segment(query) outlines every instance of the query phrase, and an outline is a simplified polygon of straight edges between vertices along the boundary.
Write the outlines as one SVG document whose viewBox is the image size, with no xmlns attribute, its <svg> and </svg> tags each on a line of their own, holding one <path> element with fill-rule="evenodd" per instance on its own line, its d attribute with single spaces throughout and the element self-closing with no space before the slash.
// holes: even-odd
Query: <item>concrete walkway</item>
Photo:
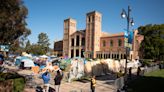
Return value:
<svg viewBox="0 0 164 92">
<path fill-rule="evenodd" d="M 60 92 L 90 92 L 90 81 L 86 80 L 81 80 L 83 81 L 74 81 L 70 83 L 62 81 L 61 85 L 60 86 Z M 114 92 L 115 88 L 114 85 L 114 81 L 110 75 L 105 75 L 107 76 L 102 76 L 97 78 L 96 83 L 96 92 Z M 39 86 L 43 87 L 43 83 L 42 79 L 37 78 L 37 79 L 34 80 L 37 86 Z M 26 88 L 24 92 L 35 92 L 35 89 L 33 88 Z M 50 82 L 50 86 L 55 89 L 54 82 L 52 78 L 51 78 Z"/>
<path fill-rule="evenodd" d="M 90 81 L 85 80 L 83 81 L 74 81 L 70 83 L 69 83 L 62 81 L 61 85 L 60 86 L 60 92 L 90 92 Z M 112 75 L 105 75 L 97 77 L 96 78 L 96 92 L 114 92 L 115 89 L 114 84 L 114 80 L 116 79 L 114 75 L 110 74 Z M 26 86 L 24 90 L 24 92 L 36 92 L 35 89 L 36 86 L 40 86 L 43 87 L 43 80 L 37 77 L 36 77 L 31 81 L 35 84 L 31 86 L 33 87 Z M 17 71 L 18 70 L 14 67 L 5 67 L 9 69 L 9 70 L 13 70 L 14 72 L 14 69 L 16 73 L 17 72 L 22 75 L 26 75 L 31 74 L 31 71 L 27 70 L 23 70 Z M 53 77 L 53 75 L 50 81 L 50 86 L 55 89 Z"/>
</svg>

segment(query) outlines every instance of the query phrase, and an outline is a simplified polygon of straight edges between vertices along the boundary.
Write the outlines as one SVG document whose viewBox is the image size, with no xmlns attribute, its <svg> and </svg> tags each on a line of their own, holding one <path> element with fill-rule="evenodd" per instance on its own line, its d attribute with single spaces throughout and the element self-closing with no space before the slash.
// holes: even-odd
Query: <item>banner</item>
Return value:
<svg viewBox="0 0 164 92">
<path fill-rule="evenodd" d="M 134 36 L 133 31 L 129 31 L 129 33 L 126 29 L 124 32 L 124 47 L 128 47 L 128 48 L 132 49 L 133 37 Z"/>
</svg>

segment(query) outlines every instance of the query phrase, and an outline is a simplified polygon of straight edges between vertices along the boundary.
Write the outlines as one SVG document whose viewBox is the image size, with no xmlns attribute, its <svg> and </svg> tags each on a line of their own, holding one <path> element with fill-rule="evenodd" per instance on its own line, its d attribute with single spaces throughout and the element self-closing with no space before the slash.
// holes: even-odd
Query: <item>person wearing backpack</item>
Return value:
<svg viewBox="0 0 164 92">
<path fill-rule="evenodd" d="M 55 85 L 55 91 L 58 92 L 59 92 L 59 90 L 61 82 L 63 76 L 61 72 L 59 71 L 61 70 L 58 70 L 56 75 L 54 79 Z"/>
</svg>

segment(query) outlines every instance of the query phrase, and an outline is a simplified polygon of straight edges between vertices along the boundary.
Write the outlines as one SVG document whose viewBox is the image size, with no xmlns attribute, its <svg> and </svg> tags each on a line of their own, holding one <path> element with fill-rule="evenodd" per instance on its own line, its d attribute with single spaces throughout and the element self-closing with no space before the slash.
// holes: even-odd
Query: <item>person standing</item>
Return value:
<svg viewBox="0 0 164 92">
<path fill-rule="evenodd" d="M 91 92 L 95 92 L 96 81 L 95 76 L 92 76 L 91 81 Z"/>
<path fill-rule="evenodd" d="M 137 69 L 137 76 L 140 76 L 141 68 L 139 66 Z"/>
<path fill-rule="evenodd" d="M 129 70 L 129 79 L 133 78 L 132 77 L 132 67 L 130 67 Z"/>
<path fill-rule="evenodd" d="M 4 59 L 3 53 L 2 55 L 0 52 L 0 65 L 3 65 Z"/>
<path fill-rule="evenodd" d="M 46 72 L 42 74 L 42 78 L 44 82 L 44 91 L 42 92 L 49 92 L 49 87 L 50 75 L 48 71 L 46 71 Z"/>
<path fill-rule="evenodd" d="M 56 75 L 54 79 L 55 85 L 55 92 L 59 92 L 59 90 L 62 78 L 63 77 L 60 71 L 61 70 L 58 70 Z"/>
</svg>

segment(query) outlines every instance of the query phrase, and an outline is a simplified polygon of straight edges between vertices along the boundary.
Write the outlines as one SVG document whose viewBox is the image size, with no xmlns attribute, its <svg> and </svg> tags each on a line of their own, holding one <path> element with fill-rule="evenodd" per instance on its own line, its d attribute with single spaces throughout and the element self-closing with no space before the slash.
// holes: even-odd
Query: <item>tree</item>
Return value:
<svg viewBox="0 0 164 92">
<path fill-rule="evenodd" d="M 144 40 L 142 41 L 140 50 L 142 51 L 144 58 L 151 59 L 164 59 L 164 24 L 156 25 L 157 24 L 153 25 L 149 24 L 149 25 L 139 27 L 138 30 L 139 30 L 139 34 L 145 35 L 144 36 Z"/>
<path fill-rule="evenodd" d="M 43 49 L 47 52 L 49 48 L 49 44 L 50 45 L 48 37 L 46 33 L 40 33 L 38 36 L 38 45 L 42 47 L 42 49 Z"/>
<path fill-rule="evenodd" d="M 26 29 L 26 26 L 27 24 L 25 20 L 28 13 L 28 10 L 27 9 L 23 4 L 22 0 L 0 0 L 0 43 L 2 44 L 6 44 L 10 42 L 12 44 L 19 40 L 20 37 L 25 38 L 32 33 L 31 32 L 27 27 Z"/>
<path fill-rule="evenodd" d="M 27 51 L 25 52 L 29 52 L 31 47 L 31 44 L 29 40 L 28 40 L 26 44 L 25 50 Z"/>
<path fill-rule="evenodd" d="M 29 53 L 36 55 L 41 55 L 46 54 L 46 53 L 45 49 L 41 48 L 43 47 L 37 44 L 34 44 L 30 46 L 28 50 L 28 54 Z"/>
</svg>

